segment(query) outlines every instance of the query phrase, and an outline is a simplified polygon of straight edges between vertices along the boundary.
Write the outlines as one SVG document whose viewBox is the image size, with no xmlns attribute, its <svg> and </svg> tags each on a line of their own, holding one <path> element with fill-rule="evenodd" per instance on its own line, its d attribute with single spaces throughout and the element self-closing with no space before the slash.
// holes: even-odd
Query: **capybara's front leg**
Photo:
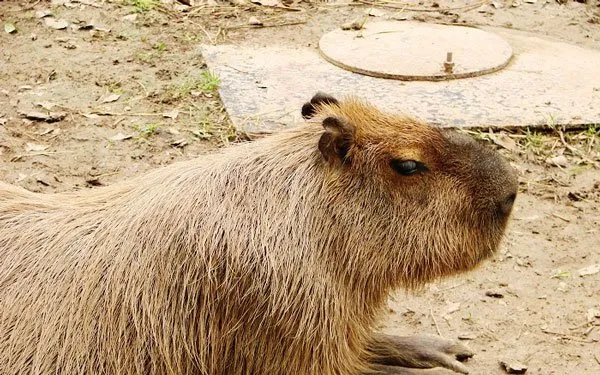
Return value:
<svg viewBox="0 0 600 375">
<path fill-rule="evenodd" d="M 418 369 L 445 368 L 463 374 L 468 374 L 468 370 L 461 362 L 470 358 L 475 354 L 462 343 L 438 336 L 428 335 L 420 335 L 404 337 L 380 334 L 376 334 L 368 349 L 371 356 L 370 362 L 388 368 L 384 374 L 427 374 L 427 372 L 413 372 Z M 393 370 L 405 372 L 388 372 Z"/>
<path fill-rule="evenodd" d="M 455 373 L 444 368 L 434 368 L 426 369 L 416 368 L 412 368 L 393 366 L 379 365 L 375 365 L 372 372 L 366 373 L 363 375 L 451 375 Z"/>
<path fill-rule="evenodd" d="M 362 375 L 451 375 L 455 373 L 447 369 L 438 367 L 434 368 L 429 368 L 425 369 L 421 368 L 414 368 L 394 366 L 375 365 L 372 372 L 366 373 Z"/>
</svg>

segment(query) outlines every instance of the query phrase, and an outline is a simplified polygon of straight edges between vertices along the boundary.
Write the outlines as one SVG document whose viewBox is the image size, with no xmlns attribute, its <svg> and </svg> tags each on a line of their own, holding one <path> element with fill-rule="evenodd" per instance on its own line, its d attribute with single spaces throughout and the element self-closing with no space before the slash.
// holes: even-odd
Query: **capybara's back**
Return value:
<svg viewBox="0 0 600 375">
<path fill-rule="evenodd" d="M 385 114 L 357 99 L 314 102 L 314 120 L 294 129 L 205 157 L 177 163 L 114 186 L 63 194 L 41 195 L 0 183 L 0 374 L 74 374 L 335 375 L 355 375 L 371 370 L 372 330 L 392 288 L 412 288 L 440 277 L 468 270 L 493 253 L 502 236 L 516 191 L 516 178 L 511 168 L 497 155 L 464 136 L 448 133 L 409 118 Z"/>
</svg>

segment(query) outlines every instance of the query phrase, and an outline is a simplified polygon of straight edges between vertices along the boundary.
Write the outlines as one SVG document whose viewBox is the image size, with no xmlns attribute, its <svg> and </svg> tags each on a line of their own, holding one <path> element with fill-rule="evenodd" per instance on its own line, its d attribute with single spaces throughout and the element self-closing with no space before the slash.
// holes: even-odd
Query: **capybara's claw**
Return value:
<svg viewBox="0 0 600 375">
<path fill-rule="evenodd" d="M 419 335 L 406 337 L 378 334 L 375 337 L 370 349 L 373 356 L 373 362 L 389 366 L 399 366 L 417 369 L 433 368 L 440 367 L 448 369 L 458 373 L 467 374 L 469 373 L 468 369 L 461 362 L 473 357 L 474 353 L 462 343 L 439 336 L 427 335 Z"/>
<path fill-rule="evenodd" d="M 445 368 L 430 368 L 426 369 L 418 368 L 413 368 L 394 366 L 379 365 L 375 365 L 372 371 L 367 372 L 361 375 L 451 375 L 455 373 Z"/>
</svg>

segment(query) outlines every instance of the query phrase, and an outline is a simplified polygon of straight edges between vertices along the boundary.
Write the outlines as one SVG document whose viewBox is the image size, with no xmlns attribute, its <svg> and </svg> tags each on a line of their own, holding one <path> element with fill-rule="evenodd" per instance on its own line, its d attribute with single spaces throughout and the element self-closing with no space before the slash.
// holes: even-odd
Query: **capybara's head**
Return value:
<svg viewBox="0 0 600 375">
<path fill-rule="evenodd" d="M 328 206 L 338 223 L 352 227 L 348 241 L 361 242 L 371 249 L 368 256 L 371 267 L 386 264 L 391 267 L 383 272 L 397 283 L 410 288 L 440 277 L 472 269 L 495 252 L 503 235 L 517 192 L 517 177 L 515 171 L 497 152 L 478 143 L 469 136 L 429 125 L 408 117 L 384 113 L 369 104 L 354 98 L 339 100 L 319 92 L 302 109 L 303 118 L 322 123 L 323 129 L 318 145 L 326 170 L 325 184 L 329 198 Z M 357 244 L 346 248 L 365 251 L 365 246 Z"/>
</svg>

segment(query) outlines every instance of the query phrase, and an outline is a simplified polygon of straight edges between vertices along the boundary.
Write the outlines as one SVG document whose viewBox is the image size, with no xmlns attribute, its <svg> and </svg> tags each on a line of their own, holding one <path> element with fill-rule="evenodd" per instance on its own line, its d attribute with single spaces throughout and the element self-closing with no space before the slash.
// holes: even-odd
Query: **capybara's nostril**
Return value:
<svg viewBox="0 0 600 375">
<path fill-rule="evenodd" d="M 503 215 L 507 215 L 511 212 L 514 202 L 516 198 L 516 193 L 511 193 L 509 196 L 499 203 L 498 209 Z"/>
</svg>

